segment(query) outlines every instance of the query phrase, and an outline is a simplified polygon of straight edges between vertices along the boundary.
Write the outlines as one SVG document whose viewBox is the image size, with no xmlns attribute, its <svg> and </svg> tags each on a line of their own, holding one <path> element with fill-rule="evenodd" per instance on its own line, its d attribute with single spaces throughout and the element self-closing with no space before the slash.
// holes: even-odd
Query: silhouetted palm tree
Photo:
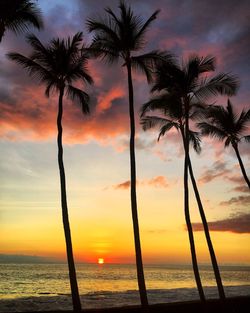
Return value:
<svg viewBox="0 0 250 313">
<path fill-rule="evenodd" d="M 142 110 L 143 115 L 149 109 L 159 109 L 164 111 L 162 112 L 169 115 L 176 120 L 160 120 L 156 123 L 163 123 L 160 133 L 160 136 L 173 127 L 180 129 L 182 135 L 185 153 L 184 172 L 184 204 L 185 216 L 189 237 L 194 274 L 201 301 L 205 301 L 205 297 L 201 282 L 196 255 L 192 225 L 190 220 L 189 205 L 188 176 L 188 168 L 189 170 L 195 193 L 206 236 L 212 262 L 221 299 L 225 298 L 224 292 L 215 255 L 213 249 L 212 243 L 209 235 L 209 231 L 193 172 L 189 154 L 189 141 L 193 141 L 194 148 L 199 150 L 199 138 L 196 132 L 190 132 L 189 127 L 189 118 L 193 119 L 199 114 L 199 110 L 196 109 L 204 106 L 206 100 L 211 96 L 215 96 L 218 94 L 225 95 L 231 95 L 235 93 L 238 85 L 236 78 L 227 74 L 219 74 L 209 79 L 204 78 L 204 74 L 215 70 L 215 59 L 212 57 L 201 57 L 193 55 L 188 60 L 188 61 L 181 66 L 177 64 L 161 63 L 157 68 L 155 78 L 155 82 L 152 91 L 166 92 L 165 93 L 145 104 Z"/>
<path fill-rule="evenodd" d="M 159 58 L 159 54 L 155 51 L 145 54 L 137 56 L 131 55 L 135 52 L 143 48 L 145 44 L 145 34 L 151 24 L 156 18 L 159 12 L 157 9 L 144 23 L 142 18 L 134 14 L 130 7 L 126 5 L 123 1 L 120 1 L 119 7 L 120 15 L 116 15 L 110 8 L 105 8 L 107 14 L 106 18 L 90 19 L 87 22 L 88 30 L 94 33 L 93 41 L 91 46 L 92 50 L 97 56 L 101 57 L 111 63 L 121 58 L 123 65 L 127 67 L 129 100 L 130 134 L 130 160 L 131 182 L 131 205 L 133 224 L 135 245 L 136 257 L 137 273 L 140 296 L 142 305 L 148 305 L 145 283 L 141 251 L 137 207 L 136 188 L 136 171 L 135 148 L 135 128 L 134 105 L 132 74 L 132 69 L 136 69 L 142 71 L 150 82 L 151 78 L 151 69 L 155 61 Z"/>
<path fill-rule="evenodd" d="M 92 79 L 88 72 L 86 67 L 87 63 L 87 55 L 83 52 L 82 37 L 82 33 L 79 32 L 72 37 L 74 38 L 60 39 L 59 38 L 51 40 L 49 44 L 45 47 L 34 35 L 30 35 L 26 38 L 33 50 L 31 55 L 27 57 L 17 53 L 9 53 L 8 57 L 19 64 L 28 71 L 29 75 L 37 79 L 46 86 L 45 95 L 49 97 L 52 91 L 59 93 L 57 122 L 58 134 L 57 140 L 58 148 L 58 161 L 60 176 L 61 198 L 61 202 L 63 222 L 66 244 L 70 281 L 72 295 L 73 307 L 76 312 L 80 312 L 81 308 L 75 269 L 71 237 L 67 203 L 65 174 L 63 160 L 62 132 L 63 132 L 62 124 L 63 108 L 63 98 L 65 93 L 72 101 L 76 101 L 82 106 L 82 110 L 85 114 L 89 113 L 89 96 L 84 91 L 73 86 L 72 83 L 78 80 L 84 83 L 92 84 Z"/>
<path fill-rule="evenodd" d="M 143 105 L 142 109 L 141 122 L 144 130 L 147 130 L 157 126 L 161 128 L 160 129 L 158 140 L 174 127 L 180 133 L 183 143 L 183 149 L 185 146 L 185 120 L 184 111 L 181 100 L 168 94 L 163 94 L 152 99 Z M 218 265 L 215 254 L 205 214 L 200 196 L 194 175 L 191 160 L 189 155 L 189 161 L 188 163 L 190 176 L 198 206 L 204 229 L 211 260 L 218 288 L 219 293 L 223 299 L 224 291 L 222 283 Z M 199 133 L 194 131 L 189 130 L 189 140 L 192 144 L 193 148 L 198 154 L 201 152 L 200 139 Z M 204 106 L 200 103 L 191 103 L 189 119 L 195 120 L 199 115 L 199 108 Z M 159 111 L 160 116 L 145 116 L 146 113 L 155 110 Z"/>
<path fill-rule="evenodd" d="M 224 106 L 215 105 L 209 106 L 209 109 L 204 112 L 204 116 L 206 120 L 197 124 L 201 130 L 203 135 L 208 135 L 212 137 L 217 138 L 222 141 L 226 140 L 225 141 L 225 147 L 227 147 L 231 144 L 235 152 L 244 178 L 249 188 L 250 188 L 250 182 L 245 170 L 238 148 L 239 143 L 243 138 L 246 142 L 250 142 L 250 135 L 243 135 L 247 129 L 250 122 L 250 109 L 245 112 L 244 110 L 239 114 L 234 111 L 232 104 L 228 98 L 227 108 L 222 107 Z"/>
<path fill-rule="evenodd" d="M 11 30 L 17 33 L 21 33 L 28 30 L 29 26 L 32 26 L 38 29 L 40 29 L 43 25 L 41 14 L 41 12 L 37 5 L 33 1 L 27 0 L 1 0 L 0 3 L 0 43 L 2 40 L 2 38 L 6 30 Z"/>
</svg>

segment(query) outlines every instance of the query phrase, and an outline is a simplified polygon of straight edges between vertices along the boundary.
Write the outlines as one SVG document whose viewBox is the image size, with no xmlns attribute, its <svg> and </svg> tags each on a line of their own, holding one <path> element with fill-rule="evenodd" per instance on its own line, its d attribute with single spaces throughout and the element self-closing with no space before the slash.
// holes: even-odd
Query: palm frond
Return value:
<svg viewBox="0 0 250 313">
<path fill-rule="evenodd" d="M 135 57 L 132 57 L 131 60 L 131 65 L 133 69 L 141 72 L 146 76 L 148 83 L 152 82 L 153 78 L 152 73 L 153 75 L 151 64 L 147 64 L 151 62 L 148 62 L 148 60 L 144 59 L 143 56 L 139 56 Z"/>
<path fill-rule="evenodd" d="M 55 90 L 57 90 L 57 83 L 56 85 L 54 81 L 52 81 L 48 83 L 46 87 L 45 92 L 46 97 L 48 97 L 49 99 L 50 94 Z"/>
<path fill-rule="evenodd" d="M 172 121 L 168 119 L 156 116 L 147 116 L 143 118 L 142 117 L 140 124 L 141 124 L 144 131 L 145 131 L 152 128 L 157 127 L 155 126 L 161 127 L 163 125 L 167 124 L 172 123 Z"/>
<path fill-rule="evenodd" d="M 217 127 L 213 125 L 206 122 L 199 122 L 198 124 L 197 122 L 197 127 L 201 130 L 201 134 L 204 135 L 209 135 L 209 136 L 218 138 L 220 140 L 224 140 L 227 136 L 227 135 L 224 131 Z"/>
<path fill-rule="evenodd" d="M 106 20 L 100 19 L 99 21 L 95 19 L 88 19 L 86 23 L 87 27 L 89 32 L 95 32 L 99 39 L 107 38 L 106 39 L 114 44 L 119 44 L 120 40 L 114 28 L 113 23 L 109 20 L 111 19 Z"/>
<path fill-rule="evenodd" d="M 233 109 L 233 107 L 231 102 L 228 98 L 226 110 L 227 110 L 227 119 L 232 123 L 230 123 L 232 126 L 232 129 L 234 125 L 235 127 L 238 119 L 238 115 Z M 242 126 L 241 124 L 240 127 Z"/>
<path fill-rule="evenodd" d="M 161 97 L 156 97 L 151 99 L 147 102 L 143 104 L 140 110 L 140 117 L 146 116 L 145 115 L 145 114 L 151 111 L 156 110 L 160 110 L 164 107 L 165 103 L 165 100 L 160 96 Z"/>
<path fill-rule="evenodd" d="M 1 13 L 5 27 L 12 30 L 16 33 L 20 33 L 24 32 L 28 30 L 29 26 L 32 26 L 40 30 L 43 26 L 42 16 L 41 11 L 37 5 L 33 2 L 26 0 L 22 0 L 14 1 L 16 0 L 9 1 L 1 0 Z"/>
<path fill-rule="evenodd" d="M 247 135 L 243 137 L 246 142 L 249 143 L 250 143 L 250 135 Z"/>
<path fill-rule="evenodd" d="M 201 80 L 199 84 L 199 87 L 194 92 L 195 96 L 199 99 L 201 100 L 206 99 L 212 96 L 223 95 L 231 96 L 235 94 L 237 92 L 239 85 L 239 81 L 237 77 L 229 74 L 221 73 L 208 80 L 206 78 Z"/>
<path fill-rule="evenodd" d="M 192 144 L 193 148 L 196 152 L 198 154 L 200 154 L 201 150 L 201 143 L 200 134 L 197 132 L 190 130 L 189 131 L 189 140 Z"/>
<path fill-rule="evenodd" d="M 224 146 L 227 147 L 232 143 L 232 137 L 230 136 L 228 136 L 225 141 L 225 142 Z"/>
<path fill-rule="evenodd" d="M 154 84 L 151 90 L 151 92 L 160 91 L 165 90 L 171 93 L 175 92 L 180 94 L 184 92 L 185 86 L 185 78 L 186 80 L 185 74 L 176 62 L 175 58 L 173 55 L 170 61 L 168 58 L 164 61 L 157 64 L 155 72 L 155 79 Z"/>
<path fill-rule="evenodd" d="M 51 50 L 50 47 L 45 47 L 37 37 L 33 34 L 28 34 L 26 37 L 27 42 L 30 44 L 33 49 L 32 54 L 28 57 L 31 59 L 42 65 L 43 67 L 47 68 L 49 64 L 49 68 L 54 62 L 54 56 L 52 52 L 51 54 Z"/>
<path fill-rule="evenodd" d="M 241 113 L 238 119 L 235 124 L 235 128 L 239 133 L 243 133 L 248 127 L 250 123 L 250 108 L 249 110 L 245 112 L 244 109 Z"/>
<path fill-rule="evenodd" d="M 75 64 L 72 64 L 69 68 L 65 76 L 65 81 L 66 81 L 70 84 L 75 80 L 80 79 L 82 82 L 90 84 L 93 84 L 93 79 L 89 73 L 88 74 L 88 70 L 81 61 L 83 59 L 80 57 L 76 60 Z"/>
<path fill-rule="evenodd" d="M 148 53 L 138 56 L 131 57 L 131 64 L 133 68 L 139 70 L 146 75 L 148 83 L 151 83 L 153 80 L 153 75 L 152 77 L 153 71 L 154 69 L 157 64 L 157 63 L 165 61 L 166 62 L 171 62 L 172 56 L 172 54 L 168 53 L 163 53 L 156 50 L 155 50 Z"/>
<path fill-rule="evenodd" d="M 157 140 L 159 141 L 161 137 L 165 135 L 165 133 L 172 129 L 174 126 L 178 131 L 179 129 L 179 125 L 176 123 L 172 121 L 167 122 L 165 125 L 164 124 L 161 128 L 159 133 L 158 138 Z"/>
<path fill-rule="evenodd" d="M 68 85 L 67 88 L 67 95 L 72 101 L 76 101 L 81 105 L 82 111 L 84 114 L 88 114 L 89 112 L 89 95 L 85 92 L 71 85 Z"/>
<path fill-rule="evenodd" d="M 214 71 L 215 67 L 215 58 L 211 56 L 201 57 L 197 55 L 191 55 L 188 60 L 186 65 L 184 67 L 189 83 L 190 83 L 200 75 L 200 74 L 212 71 Z"/>
<path fill-rule="evenodd" d="M 113 43 L 107 40 L 102 39 L 104 38 L 99 38 L 99 36 L 94 36 L 94 38 L 89 48 L 88 47 L 88 51 L 92 57 L 99 58 L 106 61 L 111 64 L 112 64 L 118 61 L 119 57 L 119 50 L 113 44 Z"/>
<path fill-rule="evenodd" d="M 104 9 L 113 19 L 115 24 L 116 23 L 118 25 L 122 24 L 121 23 L 121 22 L 115 14 L 111 8 L 108 7 Z"/>
<path fill-rule="evenodd" d="M 81 58 L 82 56 L 83 60 L 88 56 L 83 54 L 83 50 L 84 45 L 82 44 L 83 36 L 82 32 L 77 32 L 72 38 L 68 37 L 65 44 L 66 49 L 67 53 L 67 56 L 70 61 L 68 62 L 72 62 L 74 63 L 78 61 L 79 59 L 79 51 L 81 51 L 82 53 Z M 81 45 L 81 50 L 80 48 Z"/>
<path fill-rule="evenodd" d="M 142 26 L 140 30 L 138 32 L 135 37 L 135 41 L 137 42 L 139 41 L 143 43 L 144 41 L 144 36 L 146 31 L 150 25 L 157 17 L 160 12 L 160 10 L 156 10 L 148 19 Z"/>
<path fill-rule="evenodd" d="M 204 102 L 200 102 L 196 101 L 196 102 L 191 101 L 190 106 L 189 114 L 189 118 L 192 120 L 203 120 L 207 110 L 207 106 Z"/>
<path fill-rule="evenodd" d="M 163 114 L 167 115 L 170 117 L 175 119 L 182 118 L 183 114 L 182 104 L 180 99 L 174 94 L 172 94 L 164 93 L 164 94 L 157 96 L 156 96 L 146 103 L 142 105 L 141 110 L 140 108 L 141 117 L 145 115 L 148 112 L 156 110 L 159 110 L 163 112 Z"/>
<path fill-rule="evenodd" d="M 29 75 L 34 78 L 38 79 L 38 80 L 47 84 L 51 83 L 51 81 L 56 81 L 56 77 L 50 72 L 39 64 L 31 59 L 28 58 L 18 53 L 11 53 L 11 52 L 7 54 L 7 57 L 12 60 L 19 64 L 28 71 Z"/>
</svg>

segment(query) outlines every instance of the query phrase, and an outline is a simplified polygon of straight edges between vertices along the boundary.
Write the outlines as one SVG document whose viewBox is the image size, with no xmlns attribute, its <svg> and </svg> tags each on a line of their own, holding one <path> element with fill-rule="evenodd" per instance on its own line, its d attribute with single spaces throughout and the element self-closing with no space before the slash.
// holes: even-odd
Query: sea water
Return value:
<svg viewBox="0 0 250 313">
<path fill-rule="evenodd" d="M 72 309 L 67 264 L 0 264 L 0 312 L 13 312 L 45 310 L 51 310 L 55 309 L 66 310 Z M 77 264 L 77 276 L 82 305 L 85 308 L 92 308 L 109 307 L 139 304 L 139 296 L 136 275 L 136 270 L 135 265 L 101 264 L 103 265 L 91 264 Z M 195 283 L 192 267 L 188 265 L 145 265 L 145 277 L 148 294 L 149 303 L 161 303 L 181 301 L 195 300 L 199 298 Z M 225 291 L 227 296 L 233 296 L 250 295 L 250 267 L 244 266 L 222 266 L 220 269 Z M 218 298 L 214 276 L 211 267 L 204 265 L 200 267 L 202 281 L 207 298 Z"/>
</svg>

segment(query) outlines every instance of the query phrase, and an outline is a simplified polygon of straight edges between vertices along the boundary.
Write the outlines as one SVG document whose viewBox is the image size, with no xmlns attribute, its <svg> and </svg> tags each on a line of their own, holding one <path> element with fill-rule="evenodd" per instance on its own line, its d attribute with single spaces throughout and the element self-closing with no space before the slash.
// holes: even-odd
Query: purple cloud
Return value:
<svg viewBox="0 0 250 313">
<path fill-rule="evenodd" d="M 231 232 L 240 234 L 243 233 L 250 233 L 250 213 L 238 213 L 231 217 L 219 220 L 212 222 L 208 222 L 208 224 L 210 231 L 227 232 Z M 193 230 L 196 231 L 203 231 L 203 227 L 201 223 L 193 223 Z"/>
</svg>

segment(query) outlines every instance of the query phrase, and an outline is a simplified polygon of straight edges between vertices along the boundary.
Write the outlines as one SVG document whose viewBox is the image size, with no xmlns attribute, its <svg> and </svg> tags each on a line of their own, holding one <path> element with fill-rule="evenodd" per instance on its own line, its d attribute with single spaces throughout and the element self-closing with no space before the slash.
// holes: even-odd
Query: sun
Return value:
<svg viewBox="0 0 250 313">
<path fill-rule="evenodd" d="M 104 258 L 98 258 L 98 264 L 104 264 Z"/>
</svg>

